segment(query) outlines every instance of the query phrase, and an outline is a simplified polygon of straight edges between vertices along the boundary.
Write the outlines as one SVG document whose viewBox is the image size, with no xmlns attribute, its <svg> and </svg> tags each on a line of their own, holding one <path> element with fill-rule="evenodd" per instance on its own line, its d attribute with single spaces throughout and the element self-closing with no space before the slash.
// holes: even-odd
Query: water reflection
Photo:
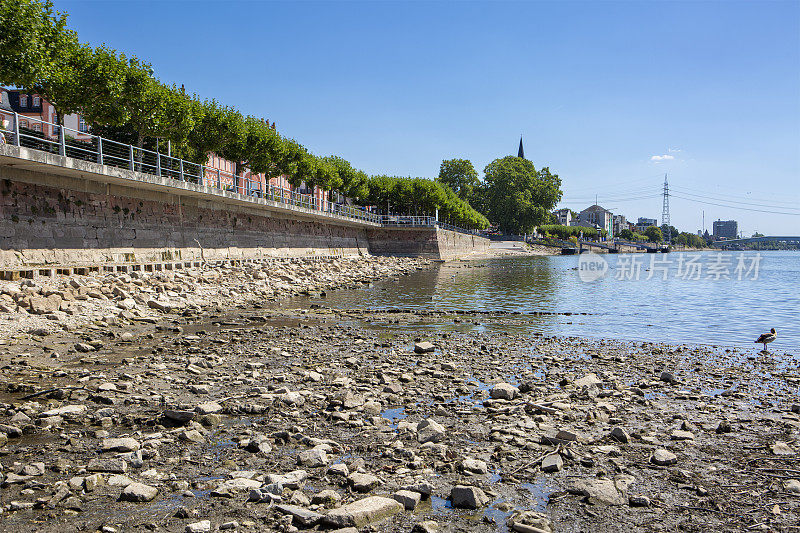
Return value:
<svg viewBox="0 0 800 533">
<path fill-rule="evenodd" d="M 447 263 L 389 282 L 380 283 L 367 289 L 329 292 L 327 298 L 310 301 L 337 308 L 380 309 L 394 308 L 450 312 L 461 310 L 515 312 L 527 314 L 519 325 L 526 330 L 550 334 L 656 341 L 702 343 L 754 347 L 752 340 L 772 326 L 778 329 L 779 337 L 769 348 L 774 351 L 800 348 L 800 333 L 796 328 L 800 312 L 800 252 L 764 252 L 758 280 L 716 279 L 682 279 L 674 274 L 679 254 L 658 255 L 659 259 L 673 262 L 667 278 L 648 271 L 652 255 L 638 254 L 642 265 L 640 279 L 619 279 L 612 274 L 591 283 L 580 282 L 577 271 L 578 258 L 574 256 L 504 258 L 462 263 Z M 492 329 L 492 322 L 481 317 L 464 318 L 464 324 L 448 324 L 453 329 L 475 328 Z M 605 255 L 612 273 L 619 270 L 622 263 L 630 260 L 630 255 Z M 710 261 L 716 253 L 704 253 L 699 256 Z M 559 313 L 531 316 L 535 313 Z"/>
</svg>

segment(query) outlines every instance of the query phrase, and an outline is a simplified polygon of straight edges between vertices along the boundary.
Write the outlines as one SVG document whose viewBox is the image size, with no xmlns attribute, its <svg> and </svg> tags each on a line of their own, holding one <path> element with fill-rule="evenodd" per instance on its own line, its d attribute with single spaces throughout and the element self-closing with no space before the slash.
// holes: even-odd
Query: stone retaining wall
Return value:
<svg viewBox="0 0 800 533">
<path fill-rule="evenodd" d="M 436 259 L 453 259 L 488 247 L 488 240 L 442 229 L 381 228 L 373 223 L 316 213 L 307 209 L 268 205 L 263 200 L 235 195 L 221 196 L 204 194 L 190 184 L 52 155 L 5 145 L 0 147 L 0 269 L 12 270 L 44 266 L 94 266 L 177 262 L 257 260 L 278 257 L 350 256 L 363 254 L 414 256 Z"/>
</svg>

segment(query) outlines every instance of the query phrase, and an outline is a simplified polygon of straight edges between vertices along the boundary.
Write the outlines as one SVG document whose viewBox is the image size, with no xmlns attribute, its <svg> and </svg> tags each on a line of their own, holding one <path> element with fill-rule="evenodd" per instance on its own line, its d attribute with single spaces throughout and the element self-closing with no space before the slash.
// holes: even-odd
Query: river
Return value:
<svg viewBox="0 0 800 533">
<path fill-rule="evenodd" d="M 778 332 L 778 339 L 768 347 L 774 352 L 799 350 L 800 341 L 800 251 L 769 251 L 764 252 L 706 252 L 690 253 L 509 257 L 466 262 L 444 263 L 396 280 L 383 282 L 361 290 L 332 291 L 324 298 L 310 298 L 311 302 L 335 308 L 383 309 L 392 308 L 450 311 L 454 310 L 558 313 L 530 317 L 525 327 L 532 332 L 554 335 L 761 348 L 752 341 L 774 326 Z M 607 264 L 605 275 L 593 280 L 602 269 L 603 262 Z M 492 327 L 486 323 L 469 327 L 485 329 Z"/>
</svg>

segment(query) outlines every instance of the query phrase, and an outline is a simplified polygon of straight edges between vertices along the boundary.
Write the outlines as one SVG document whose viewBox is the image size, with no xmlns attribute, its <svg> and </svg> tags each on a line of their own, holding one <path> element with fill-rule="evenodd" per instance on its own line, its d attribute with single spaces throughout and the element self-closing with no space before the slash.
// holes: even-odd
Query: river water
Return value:
<svg viewBox="0 0 800 533">
<path fill-rule="evenodd" d="M 431 269 L 359 290 L 332 291 L 323 299 L 312 298 L 310 302 L 341 309 L 385 309 L 392 308 L 439 311 L 500 311 L 528 313 L 559 313 L 528 317 L 524 328 L 542 334 L 758 348 L 752 341 L 774 326 L 778 332 L 778 339 L 768 347 L 774 352 L 788 351 L 794 355 L 800 347 L 800 251 L 769 251 L 764 252 L 715 252 L 652 254 L 606 254 L 602 255 L 514 257 L 440 264 Z M 488 328 L 484 324 L 473 327 Z"/>
</svg>

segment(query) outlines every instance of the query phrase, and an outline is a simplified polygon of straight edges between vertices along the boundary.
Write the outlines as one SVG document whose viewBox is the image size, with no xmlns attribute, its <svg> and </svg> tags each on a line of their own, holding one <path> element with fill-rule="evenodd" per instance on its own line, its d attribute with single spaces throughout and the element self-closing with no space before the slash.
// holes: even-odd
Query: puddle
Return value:
<svg viewBox="0 0 800 533">
<path fill-rule="evenodd" d="M 388 408 L 381 412 L 381 417 L 390 421 L 389 425 L 392 429 L 396 430 L 399 421 L 403 419 L 407 418 L 404 407 L 397 408 Z"/>
</svg>

